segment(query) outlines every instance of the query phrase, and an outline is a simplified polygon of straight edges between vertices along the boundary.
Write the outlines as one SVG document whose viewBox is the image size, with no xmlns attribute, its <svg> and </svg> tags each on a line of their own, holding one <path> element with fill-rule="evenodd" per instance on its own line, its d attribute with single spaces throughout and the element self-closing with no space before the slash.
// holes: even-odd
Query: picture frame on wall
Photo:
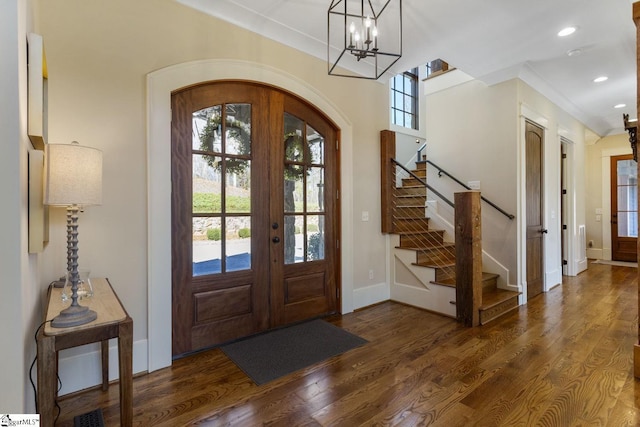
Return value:
<svg viewBox="0 0 640 427">
<path fill-rule="evenodd" d="M 47 139 L 47 124 L 48 117 L 47 113 L 48 103 L 48 73 L 43 40 L 42 36 L 34 33 L 29 33 L 27 38 L 28 80 L 28 136 L 34 148 L 40 150 L 44 150 Z"/>
</svg>

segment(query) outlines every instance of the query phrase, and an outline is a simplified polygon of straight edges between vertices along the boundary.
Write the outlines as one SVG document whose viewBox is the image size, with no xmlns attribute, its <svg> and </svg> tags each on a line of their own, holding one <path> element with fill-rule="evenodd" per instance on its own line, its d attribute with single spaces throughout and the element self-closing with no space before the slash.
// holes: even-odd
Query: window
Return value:
<svg viewBox="0 0 640 427">
<path fill-rule="evenodd" d="M 391 80 L 391 105 L 392 123 L 395 125 L 413 129 L 418 129 L 418 68 L 414 68 L 396 76 Z"/>
</svg>

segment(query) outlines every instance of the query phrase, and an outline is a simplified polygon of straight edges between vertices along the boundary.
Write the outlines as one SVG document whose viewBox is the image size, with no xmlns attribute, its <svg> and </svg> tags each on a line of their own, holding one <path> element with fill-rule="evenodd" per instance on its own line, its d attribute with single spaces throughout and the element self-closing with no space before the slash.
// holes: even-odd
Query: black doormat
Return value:
<svg viewBox="0 0 640 427">
<path fill-rule="evenodd" d="M 362 345 L 368 341 L 327 322 L 319 319 L 275 330 L 222 346 L 221 350 L 259 386 L 286 375 Z"/>
</svg>

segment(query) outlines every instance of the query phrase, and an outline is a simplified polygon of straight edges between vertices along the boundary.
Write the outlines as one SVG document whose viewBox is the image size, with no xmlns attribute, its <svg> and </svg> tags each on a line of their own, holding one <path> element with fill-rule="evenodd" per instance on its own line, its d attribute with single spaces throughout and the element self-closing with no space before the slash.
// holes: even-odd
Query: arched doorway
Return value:
<svg viewBox="0 0 640 427">
<path fill-rule="evenodd" d="M 289 93 L 267 85 L 240 81 L 219 81 L 192 86 L 172 93 L 172 344 L 174 356 L 212 346 L 271 328 L 335 312 L 338 308 L 339 258 L 337 239 L 339 235 L 339 205 L 336 199 L 339 175 L 337 149 L 338 130 L 326 117 L 311 105 Z"/>
</svg>

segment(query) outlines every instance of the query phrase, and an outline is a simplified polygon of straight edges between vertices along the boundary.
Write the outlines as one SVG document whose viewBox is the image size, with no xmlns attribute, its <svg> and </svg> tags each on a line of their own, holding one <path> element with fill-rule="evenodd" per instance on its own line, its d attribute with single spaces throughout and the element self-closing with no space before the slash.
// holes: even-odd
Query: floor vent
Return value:
<svg viewBox="0 0 640 427">
<path fill-rule="evenodd" d="M 103 427 L 105 426 L 101 408 L 96 409 L 96 410 L 80 415 L 74 417 L 74 427 Z"/>
</svg>

